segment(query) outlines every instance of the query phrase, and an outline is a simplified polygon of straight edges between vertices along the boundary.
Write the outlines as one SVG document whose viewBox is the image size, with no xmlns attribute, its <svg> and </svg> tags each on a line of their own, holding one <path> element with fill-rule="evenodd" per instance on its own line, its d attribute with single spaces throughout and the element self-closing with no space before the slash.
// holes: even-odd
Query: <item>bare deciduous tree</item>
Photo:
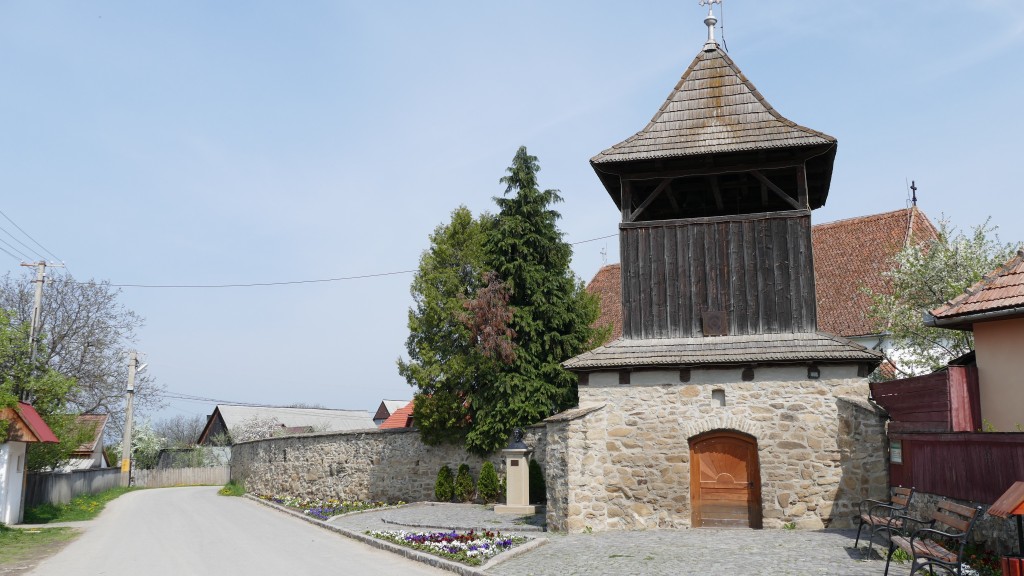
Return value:
<svg viewBox="0 0 1024 576">
<path fill-rule="evenodd" d="M 206 418 L 199 415 L 188 416 L 179 414 L 173 417 L 160 420 L 155 423 L 154 429 L 158 436 L 163 438 L 166 446 L 176 448 L 183 448 L 195 445 L 206 424 Z"/>
<path fill-rule="evenodd" d="M 44 291 L 41 328 L 45 364 L 59 373 L 75 379 L 77 385 L 67 400 L 70 407 L 83 413 L 108 413 L 112 419 L 108 432 L 118 433 L 123 425 L 125 388 L 127 377 L 127 352 L 135 340 L 137 329 L 143 325 L 143 318 L 119 302 L 120 290 L 110 286 L 108 282 L 80 282 L 69 276 L 57 273 L 49 275 Z M 31 274 L 16 276 L 7 273 L 0 284 L 0 308 L 9 310 L 16 322 L 30 322 L 34 298 L 33 278 Z M 140 413 L 161 408 L 160 387 L 149 372 L 144 372 L 136 378 L 135 410 Z"/>
</svg>

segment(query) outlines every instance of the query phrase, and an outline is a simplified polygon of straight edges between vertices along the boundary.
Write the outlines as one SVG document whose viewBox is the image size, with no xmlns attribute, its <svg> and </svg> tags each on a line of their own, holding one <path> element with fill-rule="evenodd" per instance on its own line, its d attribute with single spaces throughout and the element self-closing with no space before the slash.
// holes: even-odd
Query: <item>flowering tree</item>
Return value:
<svg viewBox="0 0 1024 576">
<path fill-rule="evenodd" d="M 973 336 L 972 332 L 926 327 L 923 322 L 923 314 L 958 296 L 988 273 L 1007 261 L 1015 251 L 1014 245 L 1001 243 L 993 228 L 987 221 L 964 234 L 944 219 L 939 222 L 938 238 L 931 242 L 908 245 L 894 257 L 895 265 L 886 275 L 892 291 L 880 293 L 868 292 L 873 302 L 869 313 L 881 332 L 891 334 L 894 352 L 888 358 L 895 368 L 897 377 L 913 376 L 941 368 L 950 360 L 973 349 Z"/>
<path fill-rule="evenodd" d="M 281 431 L 282 425 L 276 417 L 254 415 L 231 430 L 231 434 L 233 442 L 243 442 L 263 439 L 278 435 Z"/>
</svg>

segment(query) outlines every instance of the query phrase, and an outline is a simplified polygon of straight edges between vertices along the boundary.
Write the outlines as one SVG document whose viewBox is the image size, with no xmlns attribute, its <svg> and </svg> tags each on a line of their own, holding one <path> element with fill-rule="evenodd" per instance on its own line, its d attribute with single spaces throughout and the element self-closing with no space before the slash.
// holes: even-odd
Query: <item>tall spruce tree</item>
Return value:
<svg viewBox="0 0 1024 576">
<path fill-rule="evenodd" d="M 513 428 L 532 424 L 577 402 L 577 377 L 561 368 L 561 362 L 592 347 L 600 336 L 590 327 L 598 313 L 598 303 L 569 269 L 571 250 L 556 225 L 560 215 L 550 206 L 562 200 L 556 190 L 539 190 L 536 175 L 539 170 L 538 160 L 521 147 L 501 182 L 506 185 L 505 197 L 495 198 L 500 213 L 493 217 L 486 214 L 477 219 L 463 206 L 453 212 L 450 224 L 439 226 L 430 237 L 431 247 L 424 252 L 411 288 L 415 303 L 409 314 L 408 360 L 398 359 L 399 371 L 416 390 L 414 419 L 425 443 L 462 442 L 473 452 L 485 454 L 504 447 Z"/>
<path fill-rule="evenodd" d="M 556 226 L 561 215 L 550 206 L 562 200 L 557 190 L 538 188 L 537 173 L 540 169 L 536 156 L 529 155 L 525 147 L 520 147 L 501 182 L 506 185 L 505 196 L 494 198 L 499 211 L 485 235 L 484 249 L 489 269 L 495 272 L 489 281 L 502 283 L 502 290 L 507 291 L 511 317 L 508 334 L 512 340 L 514 353 L 495 362 L 496 375 L 475 391 L 471 398 L 472 424 L 466 435 L 466 447 L 474 452 L 485 453 L 504 447 L 513 428 L 533 424 L 561 410 L 574 406 L 577 401 L 577 376 L 561 368 L 561 362 L 590 348 L 595 334 L 591 326 L 599 311 L 597 300 L 584 290 L 584 285 L 569 268 L 572 250 Z"/>
</svg>

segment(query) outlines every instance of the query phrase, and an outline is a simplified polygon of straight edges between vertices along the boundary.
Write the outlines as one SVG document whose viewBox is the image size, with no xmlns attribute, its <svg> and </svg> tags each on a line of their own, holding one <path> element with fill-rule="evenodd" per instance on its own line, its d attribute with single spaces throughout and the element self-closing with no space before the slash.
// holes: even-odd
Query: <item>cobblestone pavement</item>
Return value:
<svg viewBox="0 0 1024 576">
<path fill-rule="evenodd" d="M 560 576 L 582 575 L 591 576 L 637 574 L 656 576 L 699 575 L 715 576 L 735 574 L 785 576 L 881 576 L 885 564 L 876 554 L 872 560 L 862 560 L 863 550 L 852 550 L 855 533 L 851 531 L 755 530 L 733 529 L 661 530 L 584 534 L 538 533 L 536 526 L 521 524 L 527 519 L 501 516 L 482 505 L 417 503 L 394 509 L 356 514 L 334 519 L 331 523 L 358 531 L 370 529 L 419 529 L 423 528 L 456 529 L 483 528 L 505 532 L 519 532 L 529 537 L 547 537 L 548 543 L 487 570 L 487 574 L 527 576 L 555 575 Z M 909 573 L 909 566 L 894 563 L 890 570 L 890 576 L 903 576 Z M 539 516 L 528 520 L 539 524 Z"/>
</svg>

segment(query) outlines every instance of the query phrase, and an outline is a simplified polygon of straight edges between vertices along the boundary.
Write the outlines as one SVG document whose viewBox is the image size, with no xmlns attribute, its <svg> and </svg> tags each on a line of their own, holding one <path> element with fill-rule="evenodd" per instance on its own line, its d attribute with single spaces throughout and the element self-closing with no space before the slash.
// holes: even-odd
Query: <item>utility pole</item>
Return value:
<svg viewBox="0 0 1024 576">
<path fill-rule="evenodd" d="M 126 412 L 122 445 L 121 480 L 122 486 L 128 486 L 130 481 L 132 433 L 132 420 L 133 406 L 134 386 L 138 365 L 138 353 L 134 350 L 130 352 L 128 379 L 126 393 Z"/>
<path fill-rule="evenodd" d="M 39 334 L 41 330 L 41 320 L 43 289 L 46 280 L 45 271 L 47 264 L 44 260 L 38 262 L 30 263 L 21 262 L 21 266 L 28 267 L 36 267 L 36 279 L 32 281 L 35 285 L 35 291 L 34 304 L 30 326 L 30 366 L 34 373 L 35 370 L 38 347 Z M 21 391 L 20 395 L 22 401 L 30 401 L 29 394 L 25 391 Z"/>
</svg>

